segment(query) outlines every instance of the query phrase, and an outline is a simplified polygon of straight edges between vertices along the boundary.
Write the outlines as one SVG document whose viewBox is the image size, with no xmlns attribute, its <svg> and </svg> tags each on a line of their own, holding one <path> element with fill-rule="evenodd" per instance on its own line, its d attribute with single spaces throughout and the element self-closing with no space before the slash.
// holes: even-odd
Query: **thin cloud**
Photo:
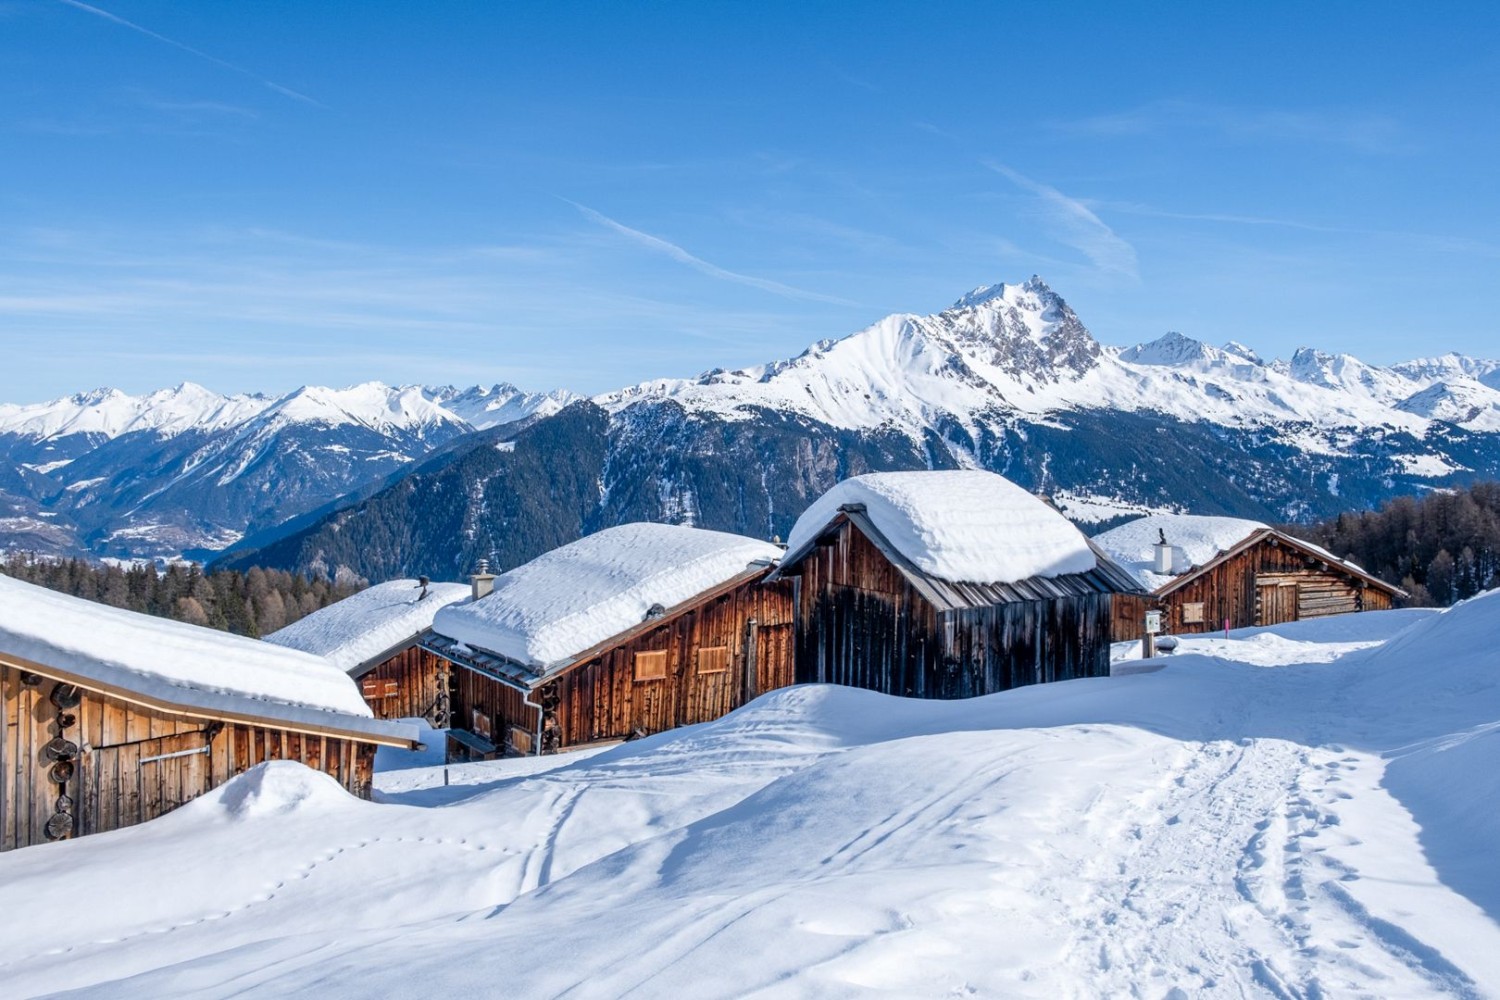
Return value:
<svg viewBox="0 0 1500 1000">
<path fill-rule="evenodd" d="M 984 165 L 1040 199 L 1047 210 L 1054 229 L 1054 235 L 1059 241 L 1080 251 L 1102 272 L 1126 277 L 1134 281 L 1139 281 L 1137 254 L 1133 246 L 1117 234 L 1082 201 L 1068 196 L 1053 187 L 1033 180 L 1003 164 L 984 160 Z"/>
<path fill-rule="evenodd" d="M 646 248 L 675 260 L 711 277 L 755 288 L 785 297 L 848 306 L 858 305 L 848 300 L 802 289 L 771 280 L 728 270 L 696 256 L 676 244 L 662 238 L 627 226 L 586 206 L 568 199 L 562 199 L 577 209 L 585 218 Z"/>
<path fill-rule="evenodd" d="M 77 0 L 57 0 L 62 4 L 75 8 L 127 28 L 231 71 L 248 77 L 268 88 L 287 97 L 322 108 L 328 107 L 316 99 L 256 74 L 248 69 L 209 54 L 151 30 L 100 8 Z"/>
<path fill-rule="evenodd" d="M 1235 141 L 1267 140 L 1313 142 L 1347 146 L 1368 153 L 1407 153 L 1413 146 L 1399 122 L 1390 116 L 1370 113 L 1232 107 L 1171 100 L 1153 102 L 1119 112 L 1051 123 L 1054 130 L 1065 134 L 1106 138 L 1156 134 L 1173 129 L 1213 130 Z"/>
<path fill-rule="evenodd" d="M 1259 216 L 1227 213 L 1171 211 L 1137 203 L 1121 202 L 1101 202 L 1096 204 L 1114 211 L 1155 218 L 1193 222 L 1203 222 L 1239 226 L 1283 228 L 1318 234 L 1384 238 L 1406 241 L 1415 244 L 1421 249 L 1433 252 L 1500 256 L 1500 246 L 1467 237 L 1398 230 L 1319 224 L 1271 216 Z"/>
</svg>

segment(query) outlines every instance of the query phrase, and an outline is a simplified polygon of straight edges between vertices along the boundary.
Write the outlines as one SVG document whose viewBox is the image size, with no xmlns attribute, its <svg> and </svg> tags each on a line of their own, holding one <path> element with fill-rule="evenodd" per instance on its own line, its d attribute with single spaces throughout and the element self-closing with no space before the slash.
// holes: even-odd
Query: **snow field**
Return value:
<svg viewBox="0 0 1500 1000">
<path fill-rule="evenodd" d="M 430 768 L 386 772 L 382 804 L 358 802 L 298 764 L 268 765 L 144 827 L 0 856 L 0 980 L 15 997 L 68 990 L 99 997 L 482 995 L 533 997 L 1096 997 L 1477 997 L 1500 993 L 1500 901 L 1493 866 L 1476 865 L 1500 836 L 1500 819 L 1469 801 L 1494 791 L 1493 735 L 1500 727 L 1500 674 L 1489 651 L 1500 633 L 1500 597 L 1489 595 L 1445 614 L 1393 611 L 1187 640 L 1157 673 L 1051 684 L 963 702 L 913 702 L 832 686 L 776 691 L 726 718 L 517 774 L 513 762 L 465 767 L 461 784 L 432 786 Z"/>
</svg>

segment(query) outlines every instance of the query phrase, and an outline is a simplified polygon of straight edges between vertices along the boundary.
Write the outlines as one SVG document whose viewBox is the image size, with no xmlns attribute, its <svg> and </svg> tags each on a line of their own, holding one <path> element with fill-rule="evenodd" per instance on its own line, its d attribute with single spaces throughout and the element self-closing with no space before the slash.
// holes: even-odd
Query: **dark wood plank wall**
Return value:
<svg viewBox="0 0 1500 1000">
<path fill-rule="evenodd" d="M 446 723 L 439 719 L 443 706 L 447 664 L 443 658 L 413 645 L 357 677 L 356 682 L 363 686 L 365 681 L 394 682 L 394 696 L 384 696 L 380 693 L 366 693 L 365 698 L 376 717 L 381 719 L 424 718 L 430 725 L 445 727 Z M 379 684 L 382 690 L 389 685 Z"/>
<path fill-rule="evenodd" d="M 509 747 L 516 752 L 525 752 L 529 748 L 510 745 L 510 726 L 518 727 L 528 735 L 536 731 L 536 709 L 526 705 L 523 694 L 515 688 L 474 670 L 452 666 L 452 707 L 451 726 L 471 732 L 475 731 L 474 714 L 476 710 L 489 720 L 491 731 L 490 742 L 501 748 Z"/>
<path fill-rule="evenodd" d="M 1387 610 L 1393 605 L 1390 593 L 1376 587 L 1363 587 L 1346 575 L 1323 567 L 1300 551 L 1266 538 L 1161 599 L 1143 599 L 1140 608 L 1117 598 L 1119 611 L 1114 615 L 1113 636 L 1117 642 L 1141 638 L 1144 611 L 1149 607 L 1163 610 L 1163 631 L 1181 635 L 1223 630 L 1226 617 L 1231 628 L 1280 623 L 1284 621 L 1367 610 Z M 1203 604 L 1203 622 L 1185 621 L 1184 608 L 1191 604 Z M 1259 588 L 1279 585 L 1293 588 L 1283 599 L 1263 595 Z"/>
<path fill-rule="evenodd" d="M 1111 641 L 1121 641 L 1140 640 L 1143 631 L 1145 613 L 1157 607 L 1155 599 L 1147 595 L 1126 594 L 1116 594 L 1112 602 L 1111 627 Z"/>
<path fill-rule="evenodd" d="M 790 633 L 795 614 L 793 581 L 750 581 L 619 645 L 605 651 L 594 660 L 565 672 L 541 691 L 541 701 L 549 707 L 546 744 L 563 747 L 656 732 L 722 717 L 752 696 L 794 683 L 793 650 Z M 635 680 L 635 653 L 666 651 L 666 676 L 653 680 Z M 700 650 L 727 646 L 727 670 L 702 673 Z"/>
<path fill-rule="evenodd" d="M 862 533 L 845 521 L 826 544 L 815 546 L 793 570 L 801 579 L 796 675 L 800 682 L 836 683 L 910 697 L 955 698 L 994 692 L 1023 684 L 1077 677 L 1107 675 L 1113 595 L 1098 594 L 1043 601 L 1028 601 L 941 612 L 928 602 Z"/>
<path fill-rule="evenodd" d="M 945 613 L 942 617 L 944 628 L 944 655 L 939 678 L 933 686 L 940 698 L 970 697 L 1032 684 L 1087 677 L 1108 676 L 1112 594 L 1091 594 L 1041 601 L 1015 602 Z"/>
<path fill-rule="evenodd" d="M 0 851 L 48 841 L 45 825 L 57 810 L 60 793 L 71 798 L 72 836 L 120 828 L 156 818 L 264 760 L 294 759 L 331 775 L 352 793 L 368 799 L 373 777 L 374 745 L 341 738 L 305 735 L 268 727 L 214 723 L 210 720 L 155 712 L 102 693 L 84 690 L 80 704 L 68 710 L 76 722 L 61 732 L 57 724 L 58 710 L 49 698 L 57 683 L 45 677 L 35 686 L 22 683 L 22 670 L 0 663 L 0 692 L 4 729 L 0 745 Z M 55 782 L 43 747 L 58 734 L 80 748 L 66 783 Z"/>
<path fill-rule="evenodd" d="M 912 588 L 908 581 L 863 534 L 844 521 L 827 544 L 815 545 L 793 570 L 800 578 L 797 648 L 797 680 L 801 683 L 833 683 L 913 697 L 935 697 L 928 680 L 936 675 L 940 654 L 938 611 Z"/>
</svg>

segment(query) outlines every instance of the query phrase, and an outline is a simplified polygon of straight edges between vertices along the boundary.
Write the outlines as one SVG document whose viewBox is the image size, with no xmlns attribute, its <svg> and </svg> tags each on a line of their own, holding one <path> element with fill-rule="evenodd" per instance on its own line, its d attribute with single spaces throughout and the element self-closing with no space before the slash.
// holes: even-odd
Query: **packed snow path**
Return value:
<svg viewBox="0 0 1500 1000">
<path fill-rule="evenodd" d="M 99 997 L 493 995 L 525 997 L 952 997 L 1476 997 L 1500 994 L 1500 881 L 1490 860 L 1500 827 L 1493 808 L 1500 734 L 1500 668 L 1489 651 L 1500 636 L 1500 598 L 1483 598 L 1443 616 L 1396 612 L 1185 641 L 1186 649 L 1159 672 L 1046 686 L 965 702 L 912 702 L 839 688 L 803 687 L 774 693 L 721 721 L 589 756 L 456 767 L 444 788 L 440 769 L 385 772 L 386 803 L 360 803 L 296 764 L 264 767 L 165 819 L 136 829 L 0 856 L 0 978 L 8 997 L 68 991 Z"/>
</svg>

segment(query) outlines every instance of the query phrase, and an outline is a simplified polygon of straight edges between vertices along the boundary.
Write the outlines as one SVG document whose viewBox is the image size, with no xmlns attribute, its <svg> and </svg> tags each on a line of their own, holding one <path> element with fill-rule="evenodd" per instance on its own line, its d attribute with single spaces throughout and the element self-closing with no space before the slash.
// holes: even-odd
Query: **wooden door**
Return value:
<svg viewBox="0 0 1500 1000">
<path fill-rule="evenodd" d="M 793 657 L 795 640 L 794 627 L 790 622 L 772 625 L 760 625 L 756 630 L 755 691 L 757 695 L 790 685 L 795 682 Z"/>
<path fill-rule="evenodd" d="M 1297 586 L 1291 582 L 1263 583 L 1257 582 L 1257 606 L 1256 625 L 1262 626 L 1290 622 L 1298 620 L 1297 601 Z"/>
<path fill-rule="evenodd" d="M 93 833 L 132 825 L 158 817 L 211 789 L 212 781 L 209 745 L 203 732 L 191 733 L 89 749 L 81 759 L 82 786 L 79 807 L 81 833 Z"/>
</svg>

